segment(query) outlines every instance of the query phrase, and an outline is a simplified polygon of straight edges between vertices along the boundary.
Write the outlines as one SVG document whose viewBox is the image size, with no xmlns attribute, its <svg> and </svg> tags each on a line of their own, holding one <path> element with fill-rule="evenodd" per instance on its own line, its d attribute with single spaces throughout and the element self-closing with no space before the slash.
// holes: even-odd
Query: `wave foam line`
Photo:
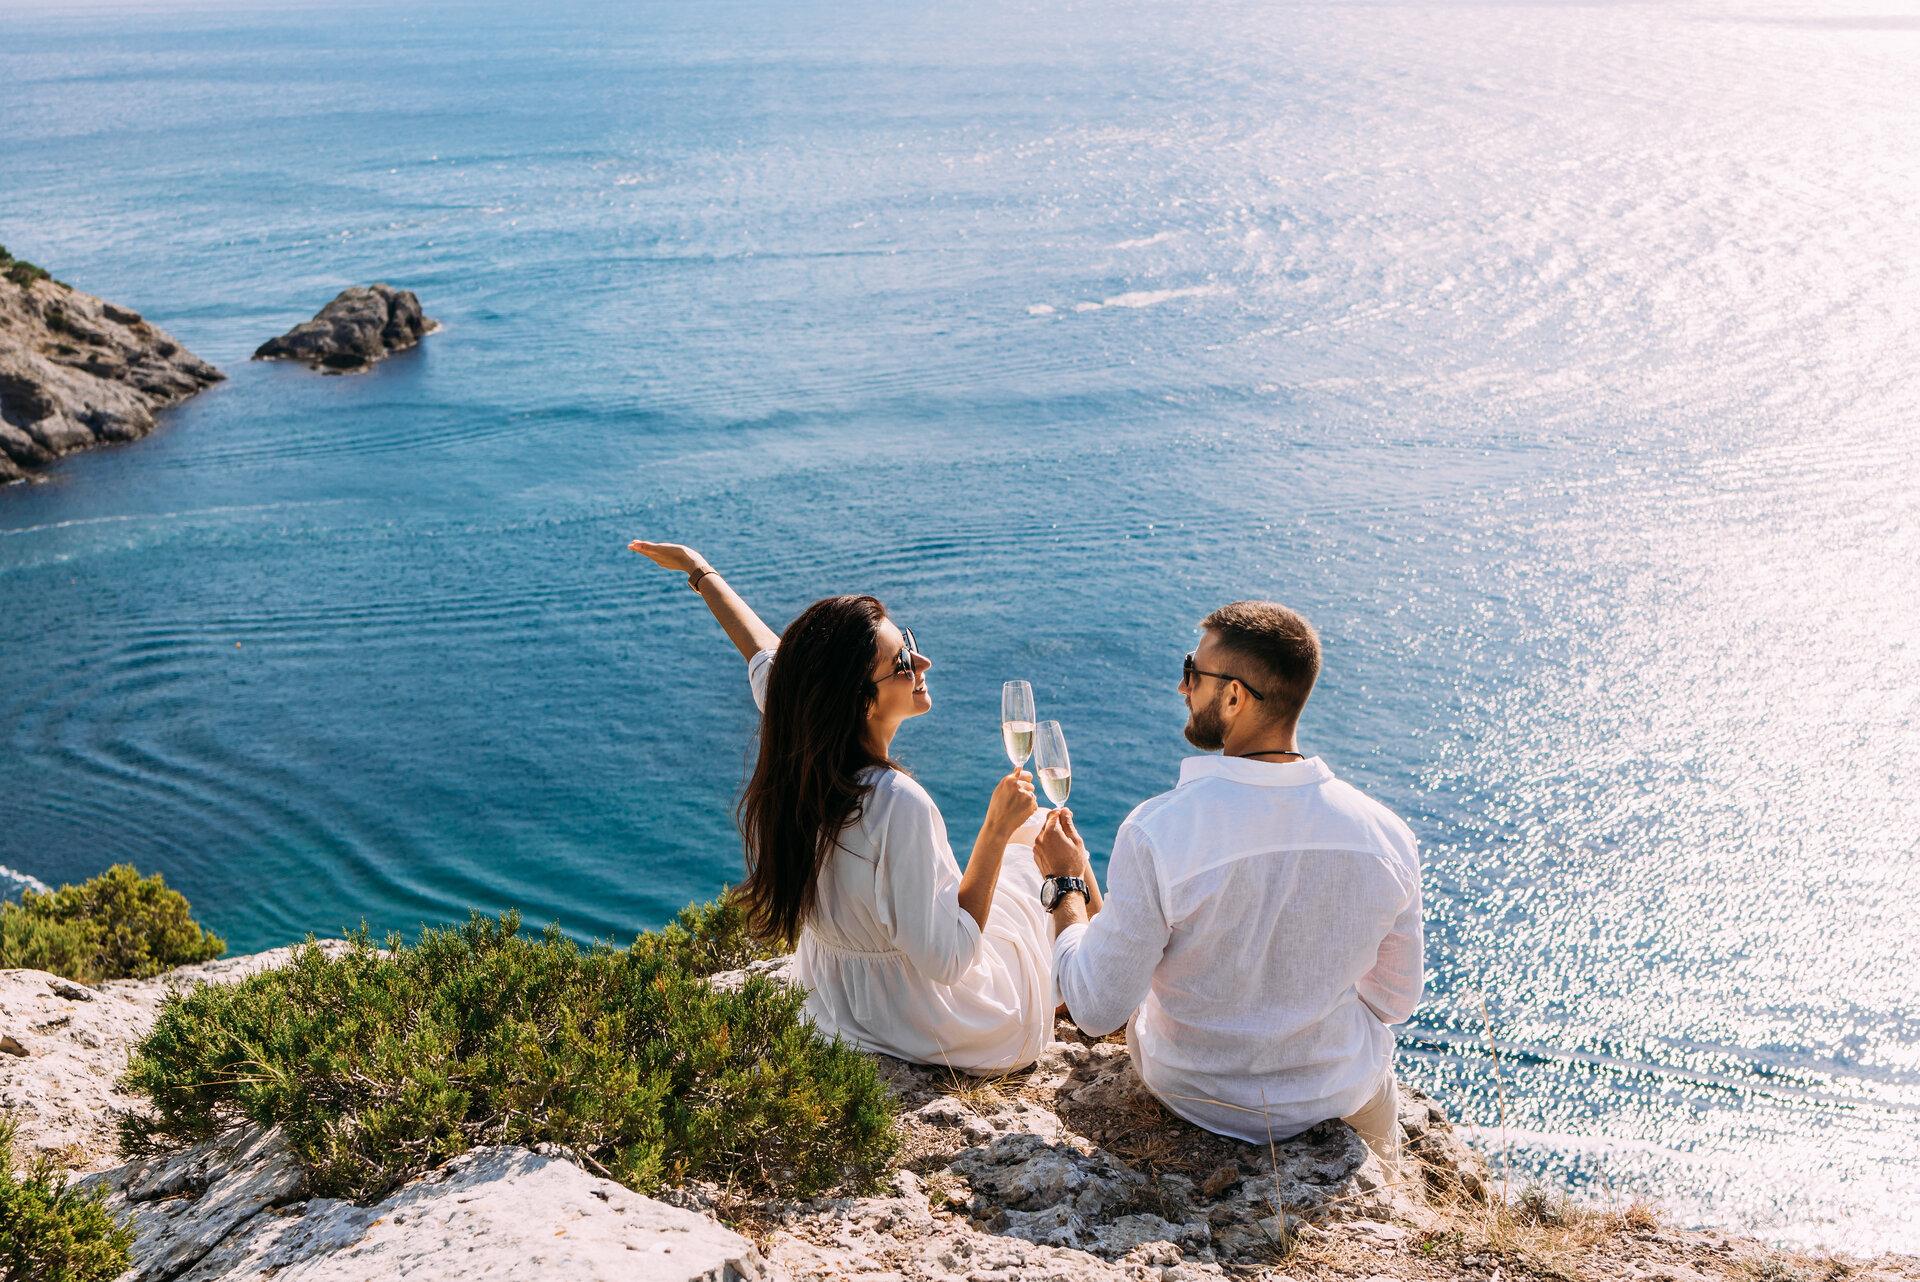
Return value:
<svg viewBox="0 0 1920 1282">
<path fill-rule="evenodd" d="M 1093 310 L 1109 308 L 1143 309 L 1179 299 L 1220 296 L 1230 293 L 1229 289 L 1220 285 L 1202 285 L 1180 288 L 1144 291 L 1131 291 L 1108 297 L 1097 304 L 1078 304 L 1075 310 Z"/>
<path fill-rule="evenodd" d="M 1113 244 L 1109 247 L 1116 250 L 1142 248 L 1174 240 L 1174 233 L 1170 231 L 1161 231 L 1144 237 L 1123 240 Z"/>
<path fill-rule="evenodd" d="M 284 509 L 339 505 L 357 500 L 340 498 L 248 505 L 238 505 L 155 513 L 133 513 L 71 519 L 35 525 L 0 529 L 0 536 L 12 536 L 48 532 L 89 525 L 135 522 L 160 522 L 198 517 L 272 511 Z"/>
<path fill-rule="evenodd" d="M 32 875 L 0 864 L 0 880 L 10 881 L 25 889 L 41 893 L 51 893 L 51 887 Z"/>
</svg>

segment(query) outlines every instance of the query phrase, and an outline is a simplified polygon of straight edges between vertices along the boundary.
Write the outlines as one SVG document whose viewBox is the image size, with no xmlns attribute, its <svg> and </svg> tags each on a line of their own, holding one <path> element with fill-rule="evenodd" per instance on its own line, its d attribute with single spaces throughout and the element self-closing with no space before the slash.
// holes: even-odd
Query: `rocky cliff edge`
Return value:
<svg viewBox="0 0 1920 1282">
<path fill-rule="evenodd" d="M 814 1278 L 1183 1282 L 1232 1277 L 1410 1279 L 1530 1277 L 1812 1282 L 1815 1278 L 1920 1279 L 1920 1261 L 1807 1260 L 1726 1235 L 1675 1230 L 1644 1210 L 1522 1212 L 1489 1193 L 1489 1175 L 1431 1099 L 1408 1091 L 1400 1116 L 1411 1160 L 1396 1181 L 1342 1123 L 1332 1122 L 1269 1148 L 1220 1139 L 1169 1117 L 1142 1087 L 1120 1044 L 1084 1039 L 1067 1024 L 1034 1068 L 989 1081 L 883 1059 L 880 1067 L 898 1102 L 903 1151 L 887 1187 L 876 1195 L 748 1204 L 717 1185 L 688 1185 L 646 1198 L 578 1166 L 567 1154 L 497 1146 L 476 1149 L 368 1207 L 312 1197 L 276 1132 L 241 1128 L 180 1153 L 113 1166 L 113 1113 L 138 1106 L 113 1084 L 167 994 L 203 982 L 229 982 L 284 960 L 288 949 L 179 969 L 157 979 L 83 986 L 36 971 L 0 971 L 0 1104 L 20 1120 L 19 1159 L 45 1151 L 107 1190 L 112 1208 L 134 1221 L 136 1282 L 362 1282 L 499 1279 L 777 1280 Z"/>
</svg>

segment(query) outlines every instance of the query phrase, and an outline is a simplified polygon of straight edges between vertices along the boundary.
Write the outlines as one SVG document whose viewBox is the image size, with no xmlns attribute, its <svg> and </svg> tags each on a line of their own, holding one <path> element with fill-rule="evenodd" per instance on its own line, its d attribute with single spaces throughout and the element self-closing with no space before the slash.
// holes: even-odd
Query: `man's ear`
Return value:
<svg viewBox="0 0 1920 1282">
<path fill-rule="evenodd" d="M 1236 719 L 1242 716 L 1250 718 L 1249 727 L 1259 727 L 1265 712 L 1263 705 L 1254 699 L 1244 686 L 1236 682 L 1232 696 L 1233 706 L 1233 714 Z"/>
</svg>

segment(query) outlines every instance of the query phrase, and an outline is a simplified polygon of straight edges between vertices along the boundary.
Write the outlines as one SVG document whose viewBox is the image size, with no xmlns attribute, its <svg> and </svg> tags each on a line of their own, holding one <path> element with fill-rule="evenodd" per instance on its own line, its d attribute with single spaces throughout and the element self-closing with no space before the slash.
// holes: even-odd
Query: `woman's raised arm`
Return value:
<svg viewBox="0 0 1920 1282">
<path fill-rule="evenodd" d="M 628 549 L 646 557 L 664 568 L 687 574 L 689 585 L 696 590 L 742 656 L 748 659 L 760 651 L 774 647 L 779 638 L 701 555 L 687 546 L 634 539 Z"/>
</svg>

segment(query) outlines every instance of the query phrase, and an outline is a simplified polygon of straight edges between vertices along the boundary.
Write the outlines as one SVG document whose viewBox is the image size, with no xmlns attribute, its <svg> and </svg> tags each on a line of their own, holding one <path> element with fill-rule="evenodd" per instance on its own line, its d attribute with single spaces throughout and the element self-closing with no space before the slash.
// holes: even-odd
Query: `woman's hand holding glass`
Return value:
<svg viewBox="0 0 1920 1282">
<path fill-rule="evenodd" d="M 1004 840 L 1009 839 L 1038 809 L 1034 791 L 1033 775 L 1025 769 L 1016 768 L 999 781 L 990 800 L 986 823 L 988 828 Z"/>
</svg>

